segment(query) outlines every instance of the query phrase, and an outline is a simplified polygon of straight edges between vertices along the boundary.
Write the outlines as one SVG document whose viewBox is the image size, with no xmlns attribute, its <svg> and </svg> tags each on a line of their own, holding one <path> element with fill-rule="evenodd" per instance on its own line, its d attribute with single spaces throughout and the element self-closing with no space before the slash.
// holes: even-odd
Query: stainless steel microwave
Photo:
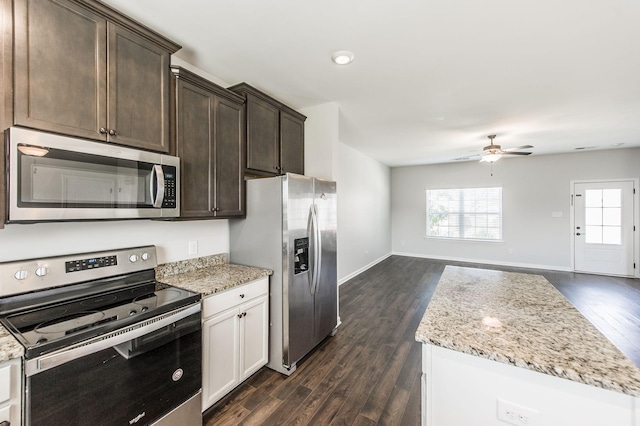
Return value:
<svg viewBox="0 0 640 426">
<path fill-rule="evenodd" d="M 144 151 L 21 128 L 13 127 L 6 130 L 8 157 L 8 222 L 24 222 L 148 218 L 168 218 L 180 216 L 180 162 L 178 157 Z"/>
</svg>

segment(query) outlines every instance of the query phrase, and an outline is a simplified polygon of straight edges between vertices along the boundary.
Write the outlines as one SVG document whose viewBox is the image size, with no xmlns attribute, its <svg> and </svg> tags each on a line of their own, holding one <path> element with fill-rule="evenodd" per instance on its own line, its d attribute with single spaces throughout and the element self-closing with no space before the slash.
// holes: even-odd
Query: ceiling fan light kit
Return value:
<svg viewBox="0 0 640 426">
<path fill-rule="evenodd" d="M 529 155 L 532 153 L 530 152 L 512 151 L 511 149 L 503 150 L 500 145 L 497 145 L 493 142 L 497 135 L 489 135 L 490 144 L 483 148 L 483 153 L 481 157 L 481 162 L 488 162 L 492 163 L 498 161 L 504 155 Z M 530 144 L 512 149 L 527 149 L 534 148 Z"/>
<path fill-rule="evenodd" d="M 501 157 L 502 159 L 502 154 L 498 153 L 490 153 L 482 156 L 480 162 L 488 162 L 492 163 L 498 161 Z"/>
</svg>

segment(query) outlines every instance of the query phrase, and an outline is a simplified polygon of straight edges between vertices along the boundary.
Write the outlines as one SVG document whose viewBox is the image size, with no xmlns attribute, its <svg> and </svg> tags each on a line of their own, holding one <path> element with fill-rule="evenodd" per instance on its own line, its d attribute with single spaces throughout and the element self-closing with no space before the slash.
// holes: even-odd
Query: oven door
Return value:
<svg viewBox="0 0 640 426">
<path fill-rule="evenodd" d="M 160 154 L 13 127 L 8 130 L 9 180 L 9 222 L 96 219 L 113 219 L 178 216 L 178 192 L 179 158 Z"/>
<path fill-rule="evenodd" d="M 163 315 L 55 353 L 27 361 L 25 365 L 26 385 L 25 417 L 27 425 L 144 425 L 155 423 L 201 393 L 201 325 L 200 304 Z M 191 418 L 201 419 L 199 404 L 196 413 L 192 413 Z M 196 406 L 192 403 L 184 406 Z"/>
</svg>

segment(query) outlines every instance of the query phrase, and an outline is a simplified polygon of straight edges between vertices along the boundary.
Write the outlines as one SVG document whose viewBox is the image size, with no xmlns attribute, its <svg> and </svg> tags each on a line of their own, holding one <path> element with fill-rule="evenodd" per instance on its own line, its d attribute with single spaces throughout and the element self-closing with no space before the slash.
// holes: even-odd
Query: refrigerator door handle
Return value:
<svg viewBox="0 0 640 426">
<path fill-rule="evenodd" d="M 316 260 L 315 262 L 314 271 L 315 276 L 314 283 L 313 294 L 317 294 L 320 279 L 320 275 L 322 268 L 322 247 L 321 232 L 319 224 L 318 213 L 318 209 L 316 204 L 314 203 L 312 207 L 314 211 L 314 217 L 315 223 L 314 227 L 315 233 L 315 248 L 314 248 Z"/>
<path fill-rule="evenodd" d="M 315 233 L 316 235 L 315 226 L 316 226 L 315 217 L 314 207 L 312 204 L 309 209 L 309 213 L 307 227 L 307 236 L 309 240 L 313 240 L 313 244 L 308 244 L 310 245 L 309 249 L 313 251 L 309 257 L 309 270 L 307 275 L 309 282 L 309 292 L 313 295 L 315 290 L 316 260 Z"/>
</svg>

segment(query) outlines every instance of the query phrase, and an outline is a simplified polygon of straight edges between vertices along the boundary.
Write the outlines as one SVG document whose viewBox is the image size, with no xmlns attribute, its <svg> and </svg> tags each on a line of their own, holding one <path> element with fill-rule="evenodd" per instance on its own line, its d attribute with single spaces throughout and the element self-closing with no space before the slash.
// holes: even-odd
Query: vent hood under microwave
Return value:
<svg viewBox="0 0 640 426">
<path fill-rule="evenodd" d="M 180 161 L 177 157 L 21 128 L 11 127 L 5 133 L 7 138 L 8 176 L 8 222 L 26 222 L 179 217 L 180 208 Z"/>
</svg>

